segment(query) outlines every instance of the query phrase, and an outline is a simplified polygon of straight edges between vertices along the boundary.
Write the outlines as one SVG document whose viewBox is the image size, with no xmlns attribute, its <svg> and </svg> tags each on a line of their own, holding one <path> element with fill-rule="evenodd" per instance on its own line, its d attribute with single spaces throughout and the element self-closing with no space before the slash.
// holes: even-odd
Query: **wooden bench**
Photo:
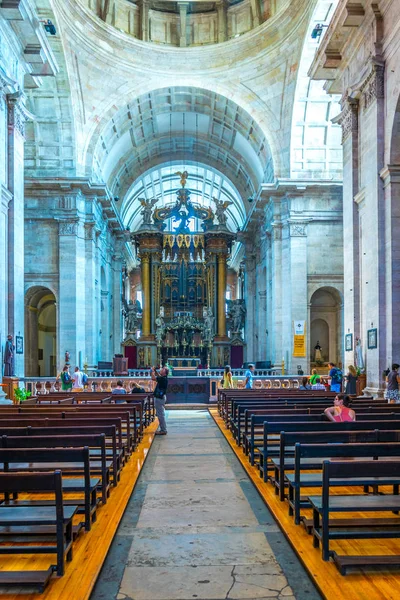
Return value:
<svg viewBox="0 0 400 600">
<path fill-rule="evenodd" d="M 50 526 L 54 528 L 56 533 L 55 545 L 43 545 L 39 546 L 27 545 L 18 545 L 10 535 L 7 543 L 0 544 L 0 554 L 57 554 L 57 560 L 56 565 L 51 565 L 47 571 L 0 571 L 0 585 L 38 586 L 40 591 L 43 592 L 54 570 L 60 576 L 64 575 L 65 565 L 65 560 L 72 561 L 72 520 L 78 509 L 77 505 L 64 506 L 61 471 L 57 470 L 50 473 L 26 473 L 22 474 L 0 473 L 0 488 L 3 493 L 11 494 L 21 492 L 55 492 L 55 504 L 51 506 L 32 506 L 28 507 L 0 505 L 0 528 L 14 528 L 16 536 L 28 527 L 39 531 L 42 526 Z"/>
<path fill-rule="evenodd" d="M 390 431 L 400 431 L 400 420 L 386 421 L 373 421 L 337 422 L 339 423 L 327 422 L 317 422 L 311 423 L 307 421 L 303 422 L 272 422 L 264 421 L 263 430 L 263 440 L 262 445 L 256 445 L 252 443 L 250 455 L 250 459 L 252 459 L 254 465 L 254 456 L 252 457 L 256 450 L 259 454 L 259 464 L 260 474 L 267 482 L 268 474 L 268 467 L 272 469 L 272 465 L 268 463 L 270 449 L 269 448 L 268 439 L 271 434 L 279 434 L 283 431 L 288 432 L 302 432 L 319 431 L 324 432 L 347 431 L 356 431 L 380 429 Z M 254 417 L 256 420 L 260 417 Z"/>
<path fill-rule="evenodd" d="M 58 437 L 63 436 L 96 435 L 104 433 L 106 438 L 106 482 L 105 489 L 102 478 L 102 491 L 109 496 L 110 481 L 116 487 L 121 469 L 120 458 L 121 451 L 119 447 L 117 435 L 117 430 L 115 425 L 103 425 L 99 426 L 93 425 L 81 427 L 69 426 L 65 420 L 62 427 L 53 427 L 50 431 L 48 427 L 34 427 L 28 426 L 24 427 L 6 428 L 0 426 L 0 436 L 32 436 L 45 437 L 51 435 Z M 91 470 L 93 474 L 99 474 L 103 476 L 102 466 L 92 462 Z M 109 475 L 111 470 L 112 478 Z"/>
<path fill-rule="evenodd" d="M 87 532 L 91 529 L 91 523 L 96 521 L 97 501 L 97 489 L 100 484 L 99 478 L 91 478 L 89 447 L 82 448 L 0 448 L 0 470 L 7 472 L 37 472 L 54 470 L 55 466 L 63 471 L 63 491 L 83 493 L 83 499 L 64 500 L 65 505 L 77 505 L 85 517 L 84 525 Z M 46 500 L 10 500 L 6 492 L 4 501 L 5 505 L 31 506 L 35 505 L 45 506 L 54 502 Z M 67 474 L 79 474 L 83 473 L 83 478 L 76 478 L 66 477 Z"/>
<path fill-rule="evenodd" d="M 271 460 L 274 470 L 274 476 L 272 481 L 275 487 L 275 492 L 279 497 L 282 502 L 285 498 L 285 482 L 286 470 L 295 470 L 295 446 L 297 443 L 302 444 L 326 444 L 351 443 L 375 443 L 379 441 L 379 429 L 373 430 L 352 431 L 298 432 L 288 432 L 284 431 L 280 433 L 279 456 Z"/>
<path fill-rule="evenodd" d="M 313 509 L 313 527 L 312 531 L 314 547 L 319 547 L 320 541 L 322 546 L 322 557 L 325 562 L 332 556 L 341 574 L 345 574 L 348 568 L 354 566 L 365 568 L 369 566 L 384 566 L 389 563 L 386 556 L 347 556 L 343 557 L 330 550 L 330 539 L 364 539 L 395 538 L 400 537 L 400 518 L 399 526 L 387 528 L 384 524 L 380 526 L 376 524 L 371 528 L 353 529 L 348 529 L 352 524 L 352 519 L 347 519 L 348 527 L 331 529 L 329 519 L 330 513 L 400 512 L 400 496 L 396 494 L 390 495 L 369 496 L 363 495 L 330 496 L 331 481 L 338 478 L 351 486 L 355 476 L 354 471 L 354 463 L 323 461 L 323 471 L 322 496 L 309 496 L 310 503 Z M 396 485 L 400 477 L 400 462 L 379 460 L 373 461 L 357 462 L 356 478 L 369 478 L 376 477 L 385 478 L 388 484 Z M 400 566 L 400 556 L 395 557 L 391 556 L 390 564 Z"/>
<path fill-rule="evenodd" d="M 111 462 L 107 463 L 106 434 L 104 433 L 88 435 L 49 435 L 33 436 L 10 436 L 4 435 L 0 437 L 1 448 L 58 448 L 89 447 L 89 451 L 90 457 L 99 457 L 101 464 L 101 480 L 99 480 L 99 484 L 102 494 L 102 503 L 106 504 L 109 496 L 110 478 L 110 470 Z M 96 473 L 99 469 L 93 468 L 92 473 Z"/>
<path fill-rule="evenodd" d="M 331 486 L 339 487 L 348 485 L 363 486 L 365 492 L 372 486 L 377 494 L 378 487 L 384 485 L 390 485 L 384 477 L 358 477 L 357 471 L 358 467 L 358 459 L 378 460 L 381 458 L 400 457 L 400 443 L 371 443 L 342 443 L 320 444 L 307 444 L 295 443 L 294 473 L 285 475 L 289 485 L 289 515 L 294 515 L 295 524 L 299 524 L 301 520 L 300 509 L 310 507 L 308 500 L 302 500 L 300 495 L 301 487 L 317 488 L 322 486 L 323 479 L 322 472 L 312 473 L 301 473 L 306 469 L 321 469 L 325 459 L 352 459 L 357 460 L 357 465 L 353 464 L 354 476 L 351 484 L 346 480 L 336 479 L 331 481 Z M 400 478 L 395 482 L 391 482 L 396 488 L 393 493 L 398 493 Z"/>
</svg>

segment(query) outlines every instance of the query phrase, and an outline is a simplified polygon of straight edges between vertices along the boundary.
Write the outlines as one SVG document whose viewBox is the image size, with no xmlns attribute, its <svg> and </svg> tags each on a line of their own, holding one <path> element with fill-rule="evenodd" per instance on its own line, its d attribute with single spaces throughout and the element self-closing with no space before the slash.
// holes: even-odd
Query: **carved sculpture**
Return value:
<svg viewBox="0 0 400 600">
<path fill-rule="evenodd" d="M 217 198 L 213 198 L 214 204 L 215 202 L 216 208 L 215 215 L 217 219 L 220 226 L 226 226 L 227 220 L 226 210 L 232 203 L 233 202 L 218 200 Z"/>
<path fill-rule="evenodd" d="M 146 200 L 143 198 L 139 198 L 140 204 L 142 205 L 143 209 L 141 213 L 140 213 L 143 218 L 143 224 L 146 225 L 152 225 L 152 212 L 153 206 L 159 201 L 155 198 L 154 198 L 150 200 Z"/>
</svg>

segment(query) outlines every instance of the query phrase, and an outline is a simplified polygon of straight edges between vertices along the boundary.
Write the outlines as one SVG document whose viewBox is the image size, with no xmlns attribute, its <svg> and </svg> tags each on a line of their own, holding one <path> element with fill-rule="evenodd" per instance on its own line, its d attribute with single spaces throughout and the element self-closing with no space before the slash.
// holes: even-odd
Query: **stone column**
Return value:
<svg viewBox="0 0 400 600">
<path fill-rule="evenodd" d="M 255 361 L 254 336 L 255 338 L 255 290 L 256 286 L 255 275 L 255 255 L 253 251 L 253 246 L 247 242 L 246 249 L 244 279 L 244 287 L 247 312 L 245 326 L 246 358 L 246 362 Z"/>
<path fill-rule="evenodd" d="M 344 331 L 348 333 L 353 333 L 353 344 L 357 336 L 361 337 L 360 320 L 360 263 L 359 214 L 358 205 L 354 200 L 359 190 L 359 136 L 358 119 L 359 103 L 357 99 L 347 98 L 342 103 L 343 110 L 340 119 L 342 130 L 343 158 L 343 179 L 346 183 L 343 188 L 343 218 L 344 248 L 344 284 L 345 288 Z M 344 357 L 346 361 L 345 367 L 354 362 L 354 356 L 352 352 L 347 352 Z"/>
<path fill-rule="evenodd" d="M 387 365 L 397 361 L 400 354 L 400 314 L 399 310 L 400 298 L 400 181 L 400 165 L 388 165 L 379 173 L 384 183 L 385 205 L 385 237 L 386 259 L 386 344 Z"/>
<path fill-rule="evenodd" d="M 217 3 L 218 27 L 218 43 L 226 41 L 227 37 L 227 5 L 225 0 L 221 0 L 221 1 Z"/>
<path fill-rule="evenodd" d="M 189 3 L 187 2 L 178 2 L 179 11 L 180 15 L 180 47 L 187 47 L 187 14 Z"/>
<path fill-rule="evenodd" d="M 58 369 L 62 368 L 64 361 L 64 354 L 67 349 L 70 353 L 70 361 L 72 368 L 78 365 L 80 350 L 84 361 L 86 348 L 85 298 L 86 294 L 84 261 L 85 251 L 83 226 L 80 232 L 79 219 L 75 218 L 70 220 L 60 220 L 59 227 L 59 295 L 58 310 L 59 338 Z"/>
<path fill-rule="evenodd" d="M 282 337 L 282 226 L 281 222 L 275 220 L 272 224 L 271 247 L 271 270 L 270 277 L 272 282 L 271 291 L 271 311 L 272 317 L 271 340 L 271 357 L 272 361 L 275 366 L 280 366 L 283 358 Z"/>
<path fill-rule="evenodd" d="M 27 304 L 26 309 L 25 353 L 26 354 L 25 365 L 25 372 L 26 376 L 39 376 L 38 363 L 38 308 L 28 305 Z"/>
<path fill-rule="evenodd" d="M 225 254 L 219 254 L 217 258 L 218 270 L 218 337 L 222 338 L 226 337 L 226 297 L 227 275 L 227 269 L 226 265 L 227 255 Z"/>
<path fill-rule="evenodd" d="M 121 299 L 122 291 L 122 277 L 123 259 L 122 248 L 124 243 L 123 239 L 117 239 L 115 247 L 115 254 L 113 255 L 112 266 L 113 283 L 112 300 L 113 309 L 112 346 L 112 354 L 121 353 L 121 347 L 123 327 L 122 308 L 122 303 Z"/>
<path fill-rule="evenodd" d="M 8 131 L 7 140 L 8 190 L 13 195 L 9 203 L 8 216 L 7 246 L 8 258 L 8 332 L 15 336 L 19 335 L 24 337 L 24 150 L 25 116 L 23 110 L 21 92 L 7 94 L 7 123 Z M 24 376 L 24 354 L 15 354 L 15 375 Z"/>
<path fill-rule="evenodd" d="M 251 4 L 252 22 L 252 24 L 253 28 L 259 26 L 261 22 L 261 16 L 260 5 L 258 0 L 250 0 Z"/>
<path fill-rule="evenodd" d="M 385 228 L 385 198 L 382 179 L 378 176 L 384 167 L 384 127 L 385 123 L 384 78 L 384 66 L 373 59 L 370 64 L 370 71 L 361 87 L 361 109 L 359 115 L 360 136 L 363 141 L 363 151 L 360 155 L 360 190 L 357 199 L 360 209 L 360 229 L 361 299 L 361 320 L 363 348 L 367 346 L 367 330 L 377 328 L 377 349 L 366 349 L 367 389 L 373 393 L 382 393 L 385 386 L 382 380 L 382 371 L 387 368 L 386 350 L 387 346 L 386 335 L 388 323 L 386 317 L 386 274 L 387 254 Z"/>
<path fill-rule="evenodd" d="M 142 335 L 143 337 L 151 335 L 151 300 L 150 277 L 150 254 L 146 252 L 141 252 L 140 256 L 141 264 L 142 293 L 143 302 L 142 325 Z"/>
<path fill-rule="evenodd" d="M 307 221 L 295 221 L 289 222 L 290 266 L 289 264 L 290 279 L 284 287 L 283 293 L 286 294 L 286 289 L 290 288 L 290 326 L 289 339 L 290 337 L 289 352 L 289 360 L 287 366 L 288 373 L 297 373 L 297 365 L 301 365 L 302 370 L 309 373 L 309 356 L 307 340 L 309 340 L 310 335 L 310 325 L 307 321 L 308 313 L 307 282 Z M 294 331 L 293 324 L 294 320 L 304 320 L 306 329 L 305 333 L 306 339 L 305 357 L 293 357 L 293 337 Z"/>
<path fill-rule="evenodd" d="M 149 41 L 149 7 L 148 0 L 142 0 L 140 4 L 140 19 L 141 39 L 144 41 Z"/>
<path fill-rule="evenodd" d="M 97 339 L 99 334 L 98 315 L 96 293 L 96 283 L 97 279 L 96 266 L 96 234 L 94 222 L 86 222 L 84 226 L 85 236 L 85 278 L 86 294 L 85 296 L 86 304 L 85 308 L 86 312 L 86 321 L 85 325 L 86 335 L 86 345 L 85 356 L 82 357 L 84 362 L 87 357 L 88 365 L 92 366 L 96 364 L 98 360 L 97 351 Z"/>
</svg>

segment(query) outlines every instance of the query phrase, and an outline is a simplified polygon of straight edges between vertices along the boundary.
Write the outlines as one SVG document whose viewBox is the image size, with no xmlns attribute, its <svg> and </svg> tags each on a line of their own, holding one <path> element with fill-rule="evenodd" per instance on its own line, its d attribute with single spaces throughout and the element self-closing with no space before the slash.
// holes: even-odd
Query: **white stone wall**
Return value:
<svg viewBox="0 0 400 600">
<path fill-rule="evenodd" d="M 70 351 L 70 364 L 82 366 L 86 359 L 90 366 L 97 365 L 98 361 L 111 361 L 114 353 L 119 352 L 122 332 L 121 319 L 121 278 L 123 241 L 118 239 L 118 231 L 112 232 L 98 195 L 104 194 L 104 187 L 92 190 L 87 181 L 67 180 L 59 181 L 37 178 L 28 180 L 26 192 L 25 225 L 26 253 L 25 291 L 28 298 L 32 288 L 42 286 L 54 292 L 57 310 L 57 366 L 60 370 L 64 363 L 65 352 Z"/>
</svg>

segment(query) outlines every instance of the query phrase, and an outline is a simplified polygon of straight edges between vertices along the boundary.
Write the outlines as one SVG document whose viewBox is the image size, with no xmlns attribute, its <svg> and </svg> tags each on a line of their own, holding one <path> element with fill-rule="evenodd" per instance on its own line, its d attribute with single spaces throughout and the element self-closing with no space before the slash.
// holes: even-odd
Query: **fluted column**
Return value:
<svg viewBox="0 0 400 600">
<path fill-rule="evenodd" d="M 226 296 L 227 274 L 226 262 L 227 258 L 226 254 L 219 254 L 217 258 L 218 264 L 218 337 L 226 337 L 226 312 L 225 308 L 226 302 Z"/>
<path fill-rule="evenodd" d="M 150 255 L 147 253 L 141 253 L 141 266 L 142 288 L 143 305 L 142 324 L 142 336 L 149 336 L 151 332 L 151 300 L 150 277 Z"/>
<path fill-rule="evenodd" d="M 7 251 L 8 255 L 8 329 L 7 333 L 24 337 L 24 157 L 25 111 L 22 101 L 22 96 L 20 92 L 7 94 L 7 121 L 8 131 L 7 144 L 8 190 L 12 195 L 8 209 Z M 24 354 L 15 354 L 15 374 L 21 377 L 24 373 Z"/>
</svg>

